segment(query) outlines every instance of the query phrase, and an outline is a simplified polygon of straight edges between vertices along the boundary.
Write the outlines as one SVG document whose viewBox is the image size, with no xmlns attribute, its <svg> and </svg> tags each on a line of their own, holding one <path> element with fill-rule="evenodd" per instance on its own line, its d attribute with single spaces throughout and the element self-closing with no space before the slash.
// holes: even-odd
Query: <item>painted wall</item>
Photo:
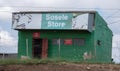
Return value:
<svg viewBox="0 0 120 71">
<path fill-rule="evenodd" d="M 19 37 L 18 44 L 18 57 L 21 58 L 23 56 L 27 56 L 27 42 L 28 44 L 28 55 L 31 59 L 32 57 L 32 33 L 27 31 L 19 31 L 18 36 Z M 27 41 L 28 39 L 28 43 Z"/>
<path fill-rule="evenodd" d="M 86 31 L 71 31 L 73 30 L 65 31 L 66 30 L 60 31 L 61 30 L 57 31 L 59 30 L 55 31 L 49 31 L 45 30 L 47 31 L 40 31 L 40 38 L 44 38 L 42 39 L 47 38 L 48 40 L 48 58 L 53 58 L 57 59 L 59 58 L 68 60 L 72 60 L 79 61 L 84 60 L 84 53 L 87 52 L 92 54 L 93 55 L 94 55 L 93 40 L 94 38 L 92 34 Z M 28 45 L 29 49 L 28 50 L 28 55 L 31 59 L 32 57 L 32 33 L 37 31 L 19 31 L 19 38 L 18 53 L 18 57 L 20 58 L 22 56 L 27 56 L 26 48 L 27 50 L 26 39 L 28 39 L 29 40 Z M 65 39 L 69 39 L 80 38 L 84 38 L 85 40 L 85 45 L 80 46 L 76 45 L 60 45 L 60 56 L 59 53 L 59 45 L 56 45 L 52 44 L 52 39 L 56 39 L 54 38 L 60 39 L 58 38 Z"/>
<path fill-rule="evenodd" d="M 44 32 L 45 31 L 41 32 L 41 38 L 47 38 L 49 39 L 48 56 L 50 58 L 59 58 L 59 45 L 56 45 L 52 44 L 52 39 L 56 38 L 67 39 L 73 38 L 71 39 L 78 38 L 84 38 L 85 40 L 85 45 L 81 46 L 73 45 L 75 44 L 69 45 L 60 45 L 60 58 L 63 59 L 72 60 L 79 61 L 84 60 L 84 56 L 83 58 L 85 52 L 91 52 L 92 55 L 94 55 L 93 43 L 92 39 L 93 41 L 93 35 L 90 33 L 86 31 L 48 31 Z"/>
<path fill-rule="evenodd" d="M 112 48 L 112 35 L 113 37 L 112 31 L 108 28 L 107 24 L 101 16 L 97 13 L 95 15 L 95 28 L 94 33 L 95 31 L 95 38 L 94 36 L 95 41 L 94 39 L 95 43 L 96 51 L 96 60 L 100 62 L 100 61 L 103 62 L 111 62 L 112 55 L 111 57 L 112 52 L 111 54 Z M 99 44 L 100 42 L 100 46 Z"/>
<path fill-rule="evenodd" d="M 101 62 L 111 62 L 112 39 L 112 33 L 110 29 L 108 27 L 106 23 L 101 16 L 97 13 L 95 13 L 95 17 L 94 15 L 95 21 L 92 23 L 94 23 L 93 27 L 93 31 L 92 32 L 76 30 L 19 30 L 19 34 L 18 51 L 18 57 L 20 58 L 22 56 L 26 56 L 27 54 L 27 50 L 26 46 L 27 42 L 26 40 L 28 40 L 28 55 L 31 59 L 32 57 L 32 36 L 33 32 L 40 32 L 40 38 L 45 39 L 47 38 L 48 40 L 48 58 L 57 59 L 62 59 L 76 61 L 84 61 Z M 74 45 L 60 45 L 60 49 L 59 50 L 59 45 L 52 44 L 52 39 L 56 39 L 54 38 L 59 39 L 59 38 L 62 39 L 67 39 L 84 38 L 85 40 L 85 45 L 80 46 Z"/>
</svg>

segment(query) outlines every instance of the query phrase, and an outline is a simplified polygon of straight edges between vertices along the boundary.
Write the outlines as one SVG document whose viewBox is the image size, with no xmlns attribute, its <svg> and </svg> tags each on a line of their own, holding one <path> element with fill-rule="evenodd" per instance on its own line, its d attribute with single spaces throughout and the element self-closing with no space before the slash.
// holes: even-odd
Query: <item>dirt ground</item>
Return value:
<svg viewBox="0 0 120 71">
<path fill-rule="evenodd" d="M 0 71 L 120 71 L 120 65 L 110 64 L 77 64 L 71 63 L 67 64 L 69 63 L 61 64 L 52 64 L 48 63 L 50 64 L 34 64 L 20 65 L 0 65 Z"/>
</svg>

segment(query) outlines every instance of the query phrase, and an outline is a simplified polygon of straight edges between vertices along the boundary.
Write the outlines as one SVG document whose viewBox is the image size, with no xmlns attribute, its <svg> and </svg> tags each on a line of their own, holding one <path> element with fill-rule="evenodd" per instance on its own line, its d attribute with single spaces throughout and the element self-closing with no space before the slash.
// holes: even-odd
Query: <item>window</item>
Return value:
<svg viewBox="0 0 120 71">
<path fill-rule="evenodd" d="M 72 43 L 72 39 L 52 39 L 52 44 L 54 44 L 58 45 L 60 43 L 62 45 L 71 45 Z"/>
<path fill-rule="evenodd" d="M 59 40 L 57 39 L 52 39 L 52 44 L 59 44 Z"/>
<path fill-rule="evenodd" d="M 74 45 L 81 46 L 85 45 L 85 39 L 84 38 L 80 38 L 70 39 L 72 38 L 68 39 L 70 38 L 66 39 L 61 39 L 57 38 L 59 39 L 52 39 L 52 44 L 57 45 L 59 45 L 59 43 L 62 45 L 72 45 L 73 44 Z"/>
<path fill-rule="evenodd" d="M 79 46 L 85 45 L 85 39 L 83 38 L 78 38 L 74 39 L 74 45 L 81 45 Z"/>
<path fill-rule="evenodd" d="M 65 39 L 64 42 L 65 45 L 72 45 L 72 39 Z"/>
</svg>

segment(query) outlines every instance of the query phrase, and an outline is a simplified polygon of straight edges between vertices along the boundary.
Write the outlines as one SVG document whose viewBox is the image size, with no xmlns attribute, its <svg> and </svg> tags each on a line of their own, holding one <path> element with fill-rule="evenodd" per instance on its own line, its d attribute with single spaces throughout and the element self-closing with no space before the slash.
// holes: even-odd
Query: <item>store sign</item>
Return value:
<svg viewBox="0 0 120 71">
<path fill-rule="evenodd" d="M 42 14 L 42 20 L 41 29 L 69 29 L 73 27 L 71 27 L 72 23 L 72 14 L 70 13 L 54 13 L 50 14 Z"/>
<path fill-rule="evenodd" d="M 88 24 L 89 17 L 89 13 L 13 13 L 12 24 L 12 28 L 17 29 L 76 29 L 80 30 L 84 29 L 82 30 L 87 30 L 89 25 Z"/>
</svg>

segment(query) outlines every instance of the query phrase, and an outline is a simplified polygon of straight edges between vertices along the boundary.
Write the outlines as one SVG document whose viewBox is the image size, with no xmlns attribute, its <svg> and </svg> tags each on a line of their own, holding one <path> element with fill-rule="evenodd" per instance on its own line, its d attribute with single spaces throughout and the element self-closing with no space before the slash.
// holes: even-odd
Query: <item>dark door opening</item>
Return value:
<svg viewBox="0 0 120 71">
<path fill-rule="evenodd" d="M 41 58 L 42 56 L 42 39 L 38 38 L 37 39 L 33 39 L 33 58 Z"/>
</svg>

